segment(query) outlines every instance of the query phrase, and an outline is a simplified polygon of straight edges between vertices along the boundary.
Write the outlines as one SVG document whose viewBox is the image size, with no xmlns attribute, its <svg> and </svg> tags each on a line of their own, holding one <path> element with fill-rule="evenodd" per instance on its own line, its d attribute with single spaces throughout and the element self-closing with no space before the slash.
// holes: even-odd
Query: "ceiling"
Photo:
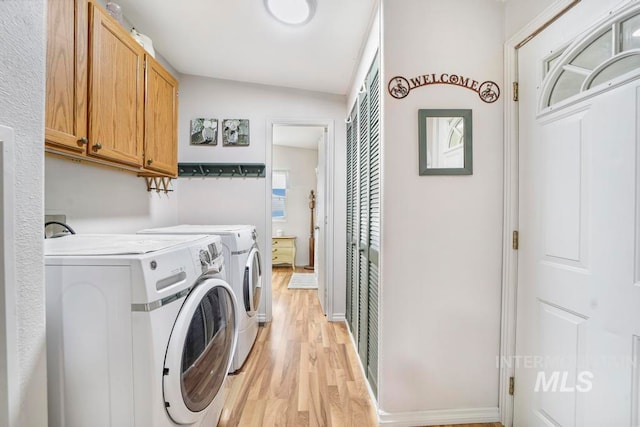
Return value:
<svg viewBox="0 0 640 427">
<path fill-rule="evenodd" d="M 345 95 L 348 91 L 366 39 L 377 0 L 319 0 L 314 18 L 304 26 L 288 26 L 273 19 L 266 10 L 262 0 L 116 0 L 122 8 L 124 16 L 140 31 L 152 39 L 154 48 L 180 73 Z"/>
<path fill-rule="evenodd" d="M 273 144 L 277 145 L 308 149 L 317 150 L 319 141 L 323 135 L 324 127 L 311 126 L 273 125 Z"/>
</svg>

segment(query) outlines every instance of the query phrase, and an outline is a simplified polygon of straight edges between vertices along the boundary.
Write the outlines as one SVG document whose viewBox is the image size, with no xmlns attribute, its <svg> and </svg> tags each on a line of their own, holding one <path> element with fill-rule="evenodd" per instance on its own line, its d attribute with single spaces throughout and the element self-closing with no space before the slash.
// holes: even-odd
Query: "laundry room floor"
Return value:
<svg viewBox="0 0 640 427">
<path fill-rule="evenodd" d="M 239 373 L 229 376 L 226 384 L 228 394 L 218 427 L 237 427 L 299 426 L 322 427 L 377 426 L 377 418 L 358 364 L 357 356 L 351 344 L 346 324 L 339 322 L 328 322 L 321 310 L 315 289 L 288 289 L 287 285 L 292 274 L 291 268 L 273 268 L 272 285 L 273 290 L 272 303 L 273 320 L 259 329 L 256 342 L 245 364 Z M 464 427 L 500 427 L 501 423 L 468 425 Z M 309 272 L 299 267 L 296 272 Z"/>
<path fill-rule="evenodd" d="M 321 310 L 315 289 L 286 289 L 292 273 L 292 268 L 273 268 L 272 285 L 272 321 L 260 328 L 256 342 L 240 373 L 228 377 L 228 395 L 219 425 L 223 427 L 248 426 L 361 426 L 376 425 L 376 416 L 356 359 L 345 324 L 340 322 L 328 322 Z M 299 267 L 298 272 L 309 272 Z"/>
</svg>

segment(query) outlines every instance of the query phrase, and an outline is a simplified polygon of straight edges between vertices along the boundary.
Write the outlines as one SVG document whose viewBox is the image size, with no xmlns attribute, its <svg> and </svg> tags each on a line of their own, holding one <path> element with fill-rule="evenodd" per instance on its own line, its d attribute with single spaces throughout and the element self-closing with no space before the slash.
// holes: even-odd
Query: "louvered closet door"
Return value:
<svg viewBox="0 0 640 427">
<path fill-rule="evenodd" d="M 367 374 L 373 391 L 377 396 L 378 345 L 378 299 L 379 292 L 378 263 L 380 244 L 380 227 L 381 223 L 380 212 L 380 100 L 379 69 L 376 61 L 369 74 L 367 83 L 369 94 L 369 143 L 368 160 L 369 164 L 368 189 L 369 194 L 368 207 L 368 286 L 368 340 L 367 363 Z"/>
<path fill-rule="evenodd" d="M 358 204 L 359 208 L 358 235 L 358 259 L 359 275 L 358 298 L 358 351 L 363 367 L 367 368 L 368 328 L 368 255 L 369 233 L 369 100 L 368 91 L 365 90 L 360 96 L 359 121 L 358 164 Z"/>
<path fill-rule="evenodd" d="M 354 338 L 361 361 L 372 389 L 377 396 L 378 346 L 378 308 L 379 294 L 378 264 L 380 241 L 380 86 L 379 67 L 376 59 L 366 79 L 363 90 L 351 115 L 347 130 L 347 320 Z"/>
<path fill-rule="evenodd" d="M 356 337 L 358 325 L 357 321 L 358 317 L 358 266 L 357 262 L 358 252 L 357 245 L 358 215 L 357 208 L 358 208 L 356 196 L 357 192 L 357 158 L 358 130 L 357 109 L 354 107 L 347 125 L 347 222 L 346 226 L 347 230 L 347 246 L 346 250 L 347 258 L 347 268 L 346 277 L 347 281 L 346 298 L 346 317 L 352 334 Z"/>
</svg>

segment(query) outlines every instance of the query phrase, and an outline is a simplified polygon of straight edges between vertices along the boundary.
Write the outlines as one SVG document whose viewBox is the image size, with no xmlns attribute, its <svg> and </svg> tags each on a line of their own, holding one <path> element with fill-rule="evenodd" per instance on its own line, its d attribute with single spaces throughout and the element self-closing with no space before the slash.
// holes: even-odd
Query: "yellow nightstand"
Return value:
<svg viewBox="0 0 640 427">
<path fill-rule="evenodd" d="M 296 236 L 284 236 L 282 237 L 272 237 L 272 265 L 285 264 L 290 264 L 295 271 L 295 255 L 296 249 L 295 244 Z"/>
</svg>

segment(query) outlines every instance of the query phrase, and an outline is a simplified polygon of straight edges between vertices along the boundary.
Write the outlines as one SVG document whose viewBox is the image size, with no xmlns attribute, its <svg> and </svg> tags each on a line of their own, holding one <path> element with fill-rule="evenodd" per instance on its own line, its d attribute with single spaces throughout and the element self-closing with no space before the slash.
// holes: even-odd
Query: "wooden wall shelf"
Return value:
<svg viewBox="0 0 640 427">
<path fill-rule="evenodd" d="M 242 178 L 246 177 L 265 178 L 265 164 L 222 163 L 178 163 L 178 177 L 203 177 L 214 178 L 219 177 Z"/>
</svg>

